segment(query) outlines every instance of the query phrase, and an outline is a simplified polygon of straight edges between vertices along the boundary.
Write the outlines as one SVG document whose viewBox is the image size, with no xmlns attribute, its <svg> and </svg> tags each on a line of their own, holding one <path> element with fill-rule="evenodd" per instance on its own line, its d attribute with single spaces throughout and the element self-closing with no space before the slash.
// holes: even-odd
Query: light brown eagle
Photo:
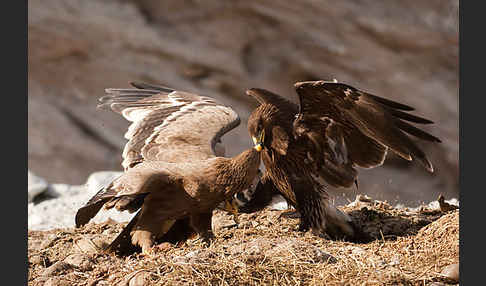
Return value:
<svg viewBox="0 0 486 286">
<path fill-rule="evenodd" d="M 222 136 L 240 124 L 240 118 L 234 110 L 217 102 L 212 98 L 159 86 L 140 83 L 131 83 L 136 89 L 106 89 L 107 96 L 100 98 L 99 108 L 107 108 L 119 113 L 132 122 L 125 135 L 128 140 L 123 152 L 123 161 L 124 173 L 90 199 L 87 204 L 78 210 L 75 219 L 77 228 L 85 224 L 104 206 L 107 210 L 114 207 L 120 211 L 126 210 L 133 212 L 139 210 L 132 220 L 112 243 L 108 249 L 112 250 L 123 240 L 130 238 L 132 244 L 141 247 L 143 253 L 149 253 L 156 239 L 165 234 L 179 219 L 184 227 L 187 222 L 207 244 L 212 237 L 211 225 L 212 211 L 222 202 L 232 198 L 235 193 L 248 188 L 257 175 L 264 136 L 263 131 L 255 137 L 255 146 L 232 158 L 220 157 L 216 156 L 215 149 Z"/>
<path fill-rule="evenodd" d="M 249 135 L 258 136 L 262 131 L 266 134 L 261 158 L 267 170 L 255 192 L 280 192 L 293 207 L 300 212 L 301 217 L 299 229 L 304 231 L 310 228 L 318 235 L 328 234 L 331 238 L 343 238 L 353 240 L 366 239 L 349 217 L 332 205 L 326 192 L 326 184 L 336 187 L 349 187 L 357 182 L 357 167 L 371 168 L 383 165 L 388 149 L 407 160 L 418 159 L 430 173 L 434 171 L 432 165 L 424 153 L 410 138 L 407 134 L 432 142 L 441 142 L 439 139 L 407 123 L 431 124 L 431 121 L 405 112 L 412 111 L 412 107 L 370 94 L 343 83 L 323 81 L 296 82 L 295 87 L 301 105 L 295 104 L 278 95 L 264 89 L 252 88 L 246 92 L 261 104 L 254 110 L 248 121 Z"/>
</svg>

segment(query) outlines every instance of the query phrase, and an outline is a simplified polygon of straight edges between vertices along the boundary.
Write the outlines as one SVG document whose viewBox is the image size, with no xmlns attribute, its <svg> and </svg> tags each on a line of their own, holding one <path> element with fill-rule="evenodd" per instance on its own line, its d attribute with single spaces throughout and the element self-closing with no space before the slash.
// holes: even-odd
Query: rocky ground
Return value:
<svg viewBox="0 0 486 286">
<path fill-rule="evenodd" d="M 365 196 L 358 196 L 356 200 L 341 208 L 352 216 L 374 240 L 366 243 L 355 243 L 318 238 L 310 233 L 297 232 L 298 220 L 281 215 L 283 211 L 267 210 L 250 214 L 239 214 L 240 224 L 236 226 L 231 216 L 222 211 L 214 211 L 213 226 L 216 238 L 210 247 L 204 247 L 196 238 L 175 246 L 167 242 L 159 244 L 153 256 L 144 256 L 136 251 L 130 254 L 105 254 L 102 250 L 121 230 L 125 224 L 109 220 L 103 223 L 90 223 L 81 228 L 61 228 L 44 231 L 28 231 L 29 285 L 258 285 L 441 285 L 458 283 L 459 244 L 459 210 L 450 204 L 432 204 L 415 209 L 391 207 L 388 203 L 371 199 Z"/>
</svg>

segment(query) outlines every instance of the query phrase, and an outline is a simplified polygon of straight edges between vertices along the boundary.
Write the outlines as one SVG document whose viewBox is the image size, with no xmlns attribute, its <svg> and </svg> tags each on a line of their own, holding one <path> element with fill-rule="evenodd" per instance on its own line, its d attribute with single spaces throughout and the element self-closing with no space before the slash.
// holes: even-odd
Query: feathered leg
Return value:
<svg viewBox="0 0 486 286">
<path fill-rule="evenodd" d="M 175 220 L 161 218 L 157 218 L 157 215 L 145 210 L 142 208 L 140 217 L 130 233 L 131 237 L 131 241 L 133 245 L 139 245 L 142 249 L 142 253 L 148 255 L 152 254 L 152 246 L 154 245 L 156 238 L 164 235 L 172 226 L 175 222 Z"/>
<path fill-rule="evenodd" d="M 211 240 L 214 239 L 214 235 L 212 231 L 212 212 L 207 212 L 209 213 L 205 213 L 195 214 L 190 217 L 190 221 L 191 225 L 199 234 L 203 242 L 207 244 L 208 246 L 211 244 Z"/>
<path fill-rule="evenodd" d="M 224 210 L 232 214 L 234 222 L 238 225 L 239 224 L 238 213 L 238 205 L 234 198 L 231 198 L 224 201 Z"/>
<path fill-rule="evenodd" d="M 190 222 L 190 217 L 180 219 L 176 220 L 173 225 L 168 232 L 158 237 L 157 240 L 158 243 L 167 242 L 174 244 L 179 244 L 184 242 L 188 239 L 193 238 L 196 234 L 195 230 L 191 227 Z"/>
<path fill-rule="evenodd" d="M 351 219 L 348 215 L 342 212 L 331 203 L 328 195 L 322 187 L 316 183 L 312 184 L 308 183 L 308 180 L 302 180 L 297 183 L 293 183 L 293 187 L 298 189 L 294 191 L 297 196 L 297 208 L 301 215 L 299 230 L 305 231 L 311 228 L 313 233 L 320 236 L 325 234 L 329 235 L 332 239 L 346 239 L 355 240 L 356 228 Z"/>
</svg>

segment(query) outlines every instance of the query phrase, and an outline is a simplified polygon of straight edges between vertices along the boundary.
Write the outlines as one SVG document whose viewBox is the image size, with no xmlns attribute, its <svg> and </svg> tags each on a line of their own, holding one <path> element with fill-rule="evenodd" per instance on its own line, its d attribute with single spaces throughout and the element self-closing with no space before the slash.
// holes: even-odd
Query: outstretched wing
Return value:
<svg viewBox="0 0 486 286">
<path fill-rule="evenodd" d="M 294 135 L 298 138 L 303 138 L 309 143 L 308 156 L 323 173 L 326 180 L 337 186 L 349 186 L 353 183 L 357 173 L 354 167 L 372 168 L 383 164 L 388 148 L 406 160 L 418 159 L 428 171 L 433 172 L 433 166 L 424 153 L 410 138 L 408 134 L 427 141 L 436 142 L 441 142 L 438 138 L 408 123 L 429 124 L 434 122 L 405 112 L 414 110 L 412 107 L 383 98 L 372 95 L 342 83 L 322 81 L 308 81 L 294 84 L 299 97 L 300 103 L 300 110 L 294 121 Z"/>
<path fill-rule="evenodd" d="M 143 161 L 155 161 L 178 162 L 189 159 L 194 160 L 205 159 L 215 156 L 215 147 L 225 133 L 238 126 L 240 122 L 238 114 L 232 109 L 219 103 L 213 98 L 176 90 L 166 87 L 142 83 L 130 83 L 136 88 L 132 89 L 122 89 L 110 88 L 105 90 L 106 95 L 100 99 L 98 107 L 109 109 L 121 114 L 126 119 L 132 122 L 125 134 L 125 138 L 129 140 L 124 148 L 122 165 L 126 170 Z"/>
</svg>

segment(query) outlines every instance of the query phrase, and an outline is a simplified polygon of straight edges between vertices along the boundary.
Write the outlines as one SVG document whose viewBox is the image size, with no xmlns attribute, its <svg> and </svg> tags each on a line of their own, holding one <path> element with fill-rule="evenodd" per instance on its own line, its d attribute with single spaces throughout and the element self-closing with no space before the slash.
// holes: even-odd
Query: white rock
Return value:
<svg viewBox="0 0 486 286">
<path fill-rule="evenodd" d="M 35 175 L 29 170 L 28 171 L 28 201 L 29 203 L 33 201 L 34 197 L 44 192 L 48 189 L 48 185 L 47 181 L 42 178 Z"/>
<path fill-rule="evenodd" d="M 424 207 L 431 210 L 439 210 L 440 208 L 439 202 L 436 200 L 435 200 L 425 205 L 421 205 L 414 208 L 409 208 L 410 211 L 420 211 L 421 208 Z M 445 200 L 445 202 L 459 207 L 459 200 L 456 198 L 452 198 L 449 200 Z M 398 209 L 398 205 L 394 207 Z M 401 204 L 400 207 L 402 207 Z"/>
<path fill-rule="evenodd" d="M 103 177 L 107 181 L 111 173 L 112 178 L 116 177 L 118 172 L 98 172 L 105 173 L 104 176 L 93 174 L 90 182 L 92 188 L 88 188 L 88 184 L 84 185 L 53 184 L 49 186 L 49 191 L 55 198 L 43 201 L 36 204 L 28 203 L 28 230 L 46 230 L 56 228 L 75 227 L 75 215 L 78 209 L 84 205 L 99 189 L 95 188 L 103 183 Z M 119 212 L 113 209 L 108 211 L 103 209 L 91 220 L 97 223 L 103 222 L 110 218 L 119 222 L 124 222 L 129 220 L 136 214 L 131 214 L 127 212 Z"/>
<path fill-rule="evenodd" d="M 458 199 L 457 198 L 453 198 L 449 200 L 445 200 L 445 202 L 450 204 L 453 205 L 458 206 L 459 208 L 459 203 L 460 203 Z"/>
<path fill-rule="evenodd" d="M 105 187 L 109 184 L 116 178 L 123 174 L 123 172 L 117 171 L 100 171 L 98 172 L 92 173 L 88 178 L 86 183 L 88 190 L 89 193 L 94 195 L 95 194 L 100 190 Z"/>
<path fill-rule="evenodd" d="M 284 197 L 280 195 L 277 195 L 273 197 L 269 205 L 269 208 L 272 210 L 287 210 L 289 206 Z"/>
</svg>

